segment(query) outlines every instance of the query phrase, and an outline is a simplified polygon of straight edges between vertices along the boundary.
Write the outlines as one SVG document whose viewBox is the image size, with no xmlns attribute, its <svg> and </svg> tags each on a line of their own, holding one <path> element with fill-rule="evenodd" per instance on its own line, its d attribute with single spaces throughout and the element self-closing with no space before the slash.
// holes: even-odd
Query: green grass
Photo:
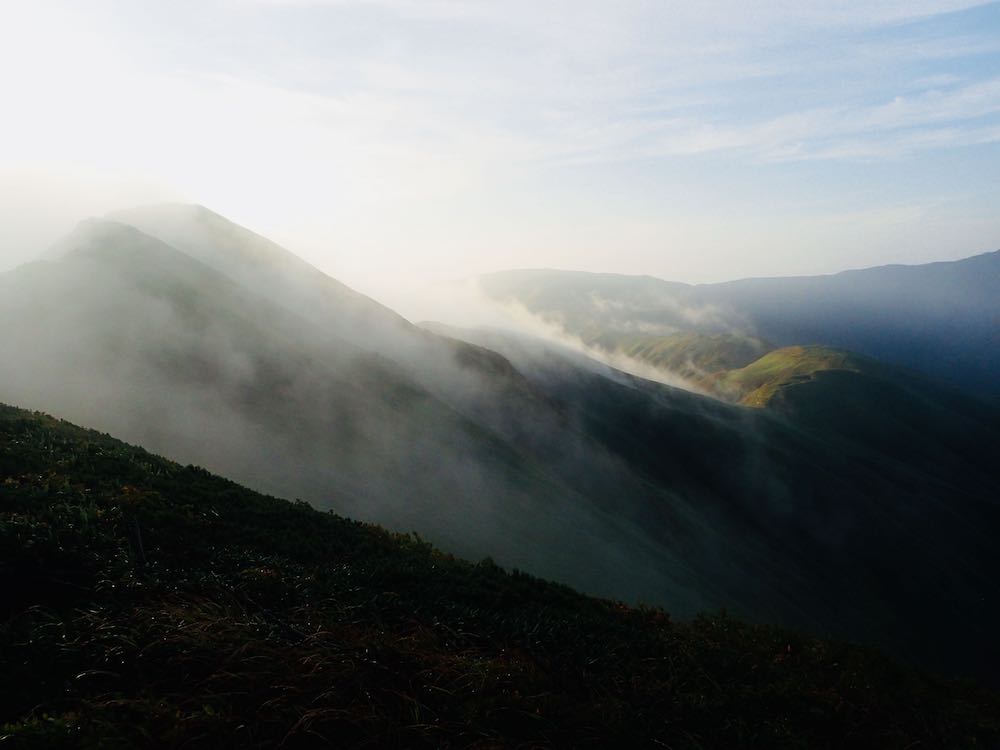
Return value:
<svg viewBox="0 0 1000 750">
<path fill-rule="evenodd" d="M 675 748 L 996 747 L 1000 740 L 1000 697 L 971 684 L 946 682 L 897 665 L 869 649 L 815 639 L 770 627 L 744 624 L 718 612 L 681 624 L 661 610 L 590 598 L 485 560 L 475 565 L 439 552 L 415 536 L 404 536 L 252 492 L 195 467 L 182 467 L 104 436 L 40 415 L 0 406 L 0 668 L 0 747 L 287 747 L 666 747 Z"/>
<path fill-rule="evenodd" d="M 782 387 L 810 379 L 815 373 L 830 370 L 843 370 L 866 373 L 875 373 L 889 368 L 868 358 L 850 352 L 819 346 L 789 346 L 769 352 L 745 366 L 717 374 L 705 380 L 706 385 L 729 400 L 751 406 L 764 407 Z"/>
<path fill-rule="evenodd" d="M 874 373 L 890 369 L 869 358 L 846 351 L 815 345 L 777 348 L 762 339 L 734 334 L 709 335 L 692 332 L 678 332 L 666 335 L 646 335 L 628 334 L 596 327 L 584 338 L 588 343 L 625 356 L 690 380 L 694 384 L 727 401 L 755 407 L 765 407 L 783 387 L 810 379 L 818 372 L 833 370 Z"/>
</svg>

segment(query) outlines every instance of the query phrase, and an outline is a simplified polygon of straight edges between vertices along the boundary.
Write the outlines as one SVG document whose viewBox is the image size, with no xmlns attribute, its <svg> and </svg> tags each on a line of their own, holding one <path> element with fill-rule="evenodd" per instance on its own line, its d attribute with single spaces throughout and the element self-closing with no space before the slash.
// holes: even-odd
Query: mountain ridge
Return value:
<svg viewBox="0 0 1000 750">
<path fill-rule="evenodd" d="M 688 285 L 644 277 L 550 271 L 500 272 L 479 277 L 481 290 L 500 304 L 518 303 L 542 320 L 586 341 L 599 341 L 604 349 L 615 351 L 628 336 L 668 336 L 684 332 L 712 335 L 731 333 L 766 340 L 775 346 L 816 345 L 844 349 L 917 371 L 996 401 L 1000 396 L 1000 310 L 1000 250 L 959 260 L 917 265 L 895 265 L 849 270 L 830 275 L 753 278 L 713 284 Z"/>
<path fill-rule="evenodd" d="M 881 269 L 915 269 L 929 267 L 937 267 L 974 261 L 985 262 L 1000 262 L 1000 248 L 949 260 L 928 261 L 920 263 L 888 263 L 871 266 L 854 267 L 823 273 L 741 277 L 722 281 L 704 282 L 684 282 L 672 280 L 655 274 L 630 273 L 603 271 L 594 271 L 553 267 L 517 267 L 490 272 L 479 275 L 484 277 L 510 275 L 532 275 L 536 274 L 584 277 L 607 277 L 627 280 L 634 279 L 659 282 L 678 287 L 714 287 L 727 284 L 738 284 L 750 281 L 769 281 L 785 279 L 798 280 L 802 279 L 825 278 L 847 274 L 861 273 Z"/>
</svg>

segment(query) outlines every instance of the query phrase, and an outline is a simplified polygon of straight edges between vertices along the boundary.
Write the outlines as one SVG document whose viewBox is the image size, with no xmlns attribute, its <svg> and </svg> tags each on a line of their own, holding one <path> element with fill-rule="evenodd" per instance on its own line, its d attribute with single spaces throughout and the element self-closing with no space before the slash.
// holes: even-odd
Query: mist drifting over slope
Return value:
<svg viewBox="0 0 1000 750">
<path fill-rule="evenodd" d="M 642 540 L 608 543 L 619 521 L 599 518 L 569 501 L 580 494 L 523 448 L 516 450 L 507 442 L 548 443 L 546 431 L 561 431 L 564 438 L 549 447 L 575 465 L 584 440 L 564 431 L 557 414 L 536 408 L 540 398 L 499 355 L 419 330 L 384 308 L 314 271 L 312 321 L 249 290 L 199 261 L 125 224 L 102 221 L 84 223 L 56 252 L 60 256 L 4 274 L 4 344 L 18 354 L 3 361 L 4 399 L 36 408 L 44 408 L 119 434 L 186 461 L 204 464 L 276 493 L 307 498 L 320 506 L 422 533 L 476 557 L 491 553 L 508 562 L 542 568 L 553 576 L 604 589 L 604 572 L 635 564 L 601 558 L 627 548 L 642 556 Z M 568 549 L 590 549 L 592 576 L 579 578 L 582 557 Z M 291 288 L 303 268 L 292 256 L 278 256 L 292 265 Z M 596 467 L 614 462 L 592 447 L 591 462 Z M 250 244 L 246 272 L 253 273 L 254 244 Z M 179 229 L 193 233 L 203 229 L 196 221 Z M 365 343 L 366 349 L 348 342 L 340 333 Z M 192 209 L 188 216 L 210 216 L 203 209 Z M 650 581 L 641 575 L 636 596 Z M 569 533 L 555 533 L 570 518 Z"/>
</svg>

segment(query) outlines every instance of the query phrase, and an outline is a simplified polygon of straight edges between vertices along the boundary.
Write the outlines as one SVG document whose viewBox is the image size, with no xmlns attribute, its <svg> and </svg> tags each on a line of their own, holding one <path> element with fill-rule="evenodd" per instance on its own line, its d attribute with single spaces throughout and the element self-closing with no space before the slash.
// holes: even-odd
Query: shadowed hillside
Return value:
<svg viewBox="0 0 1000 750">
<path fill-rule="evenodd" d="M 552 747 L 667 746 L 675 748 L 993 747 L 1000 738 L 1000 698 L 974 686 L 941 681 L 899 666 L 871 651 L 711 614 L 683 624 L 661 611 L 590 598 L 485 560 L 474 566 L 438 552 L 422 541 L 258 494 L 191 466 L 183 467 L 107 437 L 37 414 L 0 406 L 0 579 L 5 593 L 0 621 L 0 743 L 14 747 Z"/>
<path fill-rule="evenodd" d="M 729 607 L 751 615 L 742 602 L 774 602 L 788 592 L 788 599 L 774 607 L 779 619 L 813 629 L 824 628 L 857 637 L 889 625 L 882 646 L 944 668 L 955 659 L 987 678 L 1000 657 L 988 633 L 1000 619 L 1000 600 L 987 572 L 1000 569 L 1000 557 L 992 540 L 1000 526 L 995 451 L 1000 434 L 1000 416 L 994 406 L 853 354 L 819 351 L 806 356 L 859 367 L 864 373 L 841 369 L 818 372 L 799 380 L 779 366 L 782 386 L 766 410 L 738 407 L 628 376 L 546 343 L 501 332 L 435 328 L 500 351 L 540 388 L 558 396 L 568 416 L 643 474 L 676 490 L 675 516 L 692 523 L 682 531 L 670 519 L 650 514 L 641 522 L 649 528 L 664 529 L 689 564 L 708 571 L 707 582 L 740 581 L 726 592 Z M 919 634 L 936 629 L 956 633 L 946 644 Z M 959 628 L 942 610 L 957 606 L 965 611 Z"/>
</svg>

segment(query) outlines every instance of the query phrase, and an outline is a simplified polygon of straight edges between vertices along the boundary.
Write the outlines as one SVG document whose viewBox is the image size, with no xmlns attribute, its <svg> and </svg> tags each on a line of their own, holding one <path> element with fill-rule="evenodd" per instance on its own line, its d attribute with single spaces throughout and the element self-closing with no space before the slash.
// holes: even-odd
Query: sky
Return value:
<svg viewBox="0 0 1000 750">
<path fill-rule="evenodd" d="M 200 203 L 277 241 L 344 282 L 390 302 L 405 288 L 509 268 L 540 267 L 646 274 L 692 283 L 754 276 L 825 273 L 873 265 L 954 259 L 1000 248 L 1000 4 L 954 0 L 691 2 L 631 0 L 172 0 L 0 0 L 0 270 L 31 259 L 83 217 L 163 200 Z"/>
</svg>

